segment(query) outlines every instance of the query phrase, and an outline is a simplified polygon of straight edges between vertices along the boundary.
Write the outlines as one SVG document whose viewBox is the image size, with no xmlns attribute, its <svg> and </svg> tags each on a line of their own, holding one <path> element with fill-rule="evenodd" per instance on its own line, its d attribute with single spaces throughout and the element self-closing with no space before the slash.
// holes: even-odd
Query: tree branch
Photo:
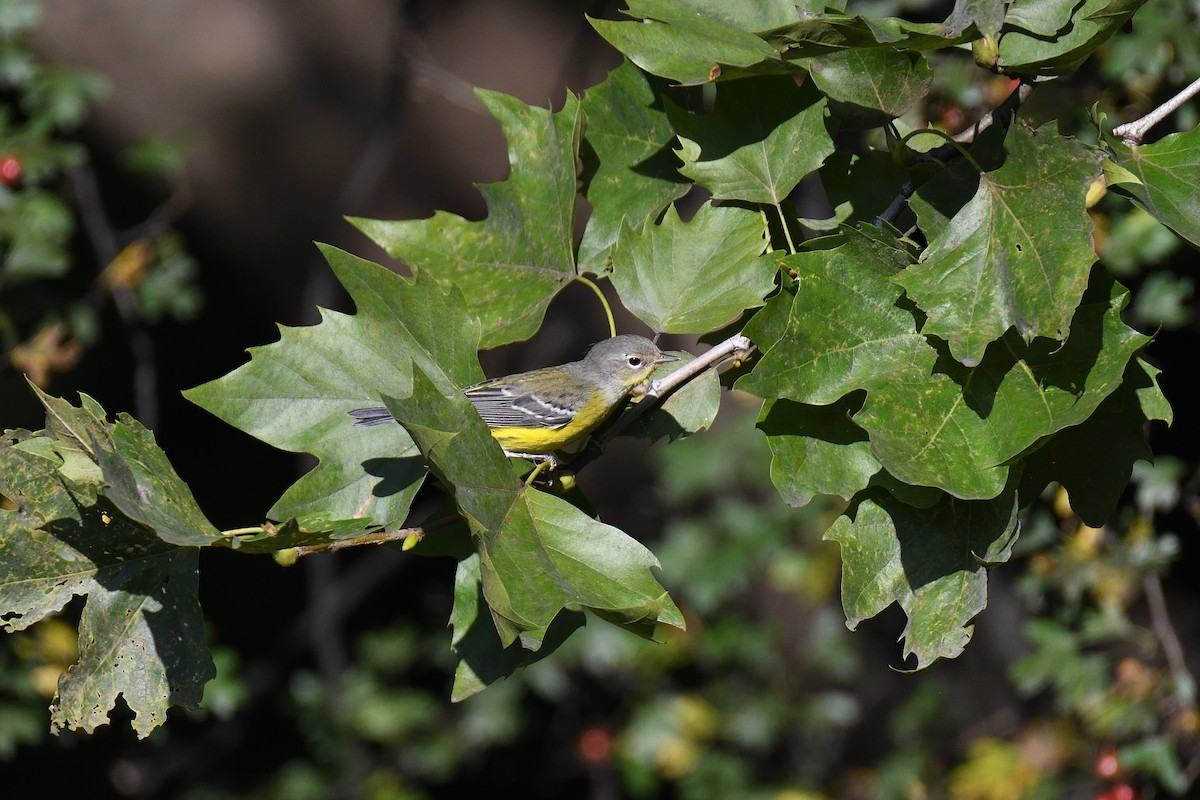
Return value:
<svg viewBox="0 0 1200 800">
<path fill-rule="evenodd" d="M 1183 649 L 1171 622 L 1165 599 L 1159 574 L 1155 570 L 1151 569 L 1146 571 L 1143 577 L 1143 586 L 1151 616 L 1153 630 L 1162 645 L 1165 657 L 1176 686 L 1194 685 L 1195 681 L 1187 667 Z"/>
<path fill-rule="evenodd" d="M 950 137 L 951 141 L 918 156 L 916 160 L 922 162 L 945 162 L 962 155 L 961 147 L 974 142 L 978 136 L 994 124 L 1009 125 L 1015 117 L 1016 111 L 1028 98 L 1033 90 L 1033 84 L 1022 81 L 999 106 L 967 128 Z M 878 227 L 885 223 L 892 223 L 915 191 L 915 186 L 907 180 L 902 186 L 900 191 L 887 208 L 876 217 L 873 224 Z"/>
<path fill-rule="evenodd" d="M 1165 103 L 1139 119 L 1118 126 L 1113 129 L 1113 135 L 1121 137 L 1124 143 L 1130 147 L 1135 147 L 1141 143 L 1145 135 L 1151 128 L 1177 109 L 1190 98 L 1200 92 L 1200 79 L 1197 79 Z"/>
</svg>

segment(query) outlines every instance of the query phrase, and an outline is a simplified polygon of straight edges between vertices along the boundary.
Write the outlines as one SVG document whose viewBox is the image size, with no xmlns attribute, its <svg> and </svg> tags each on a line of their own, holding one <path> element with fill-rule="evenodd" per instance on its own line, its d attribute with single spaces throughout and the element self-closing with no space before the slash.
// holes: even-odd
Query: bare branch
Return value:
<svg viewBox="0 0 1200 800">
<path fill-rule="evenodd" d="M 1159 574 L 1152 569 L 1146 571 L 1143 577 L 1143 586 L 1151 616 L 1154 633 L 1162 645 L 1169 668 L 1177 686 L 1194 685 L 1194 678 L 1188 670 L 1182 647 L 1170 619 Z"/>
<path fill-rule="evenodd" d="M 999 106 L 967 128 L 952 136 L 953 143 L 948 142 L 919 156 L 920 161 L 947 161 L 960 155 L 960 149 L 954 145 L 971 145 L 981 134 L 995 124 L 1008 126 L 1015 117 L 1016 112 L 1033 91 L 1033 84 L 1022 81 Z"/>
<path fill-rule="evenodd" d="M 1160 122 L 1189 99 L 1200 92 L 1200 79 L 1197 79 L 1165 103 L 1139 119 L 1118 126 L 1113 129 L 1113 134 L 1122 138 L 1123 142 L 1130 147 L 1134 147 L 1140 144 L 1149 129 Z"/>
</svg>

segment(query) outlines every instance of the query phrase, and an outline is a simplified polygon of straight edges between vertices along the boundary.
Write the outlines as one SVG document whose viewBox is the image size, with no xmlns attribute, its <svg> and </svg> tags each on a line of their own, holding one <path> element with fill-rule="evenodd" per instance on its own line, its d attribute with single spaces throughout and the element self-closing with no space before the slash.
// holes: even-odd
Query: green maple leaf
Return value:
<svg viewBox="0 0 1200 800">
<path fill-rule="evenodd" d="M 973 25 L 983 35 L 993 35 L 999 31 L 1005 16 L 1005 0 L 956 0 L 953 11 L 945 23 L 947 33 L 953 35 L 961 34 Z"/>
<path fill-rule="evenodd" d="M 803 63 L 803 59 L 851 49 L 887 46 L 909 50 L 933 50 L 956 46 L 977 39 L 975 32 L 969 30 L 951 35 L 941 22 L 915 22 L 893 17 L 874 17 L 827 12 L 806 15 L 797 21 L 763 33 L 761 37 L 780 51 L 786 60 Z"/>
<path fill-rule="evenodd" d="M 456 284 L 466 296 L 468 311 L 482 323 L 481 346 L 486 349 L 527 338 L 537 331 L 548 305 L 560 289 L 577 277 L 572 241 L 582 117 L 580 102 L 569 93 L 562 110 L 556 113 L 525 105 L 513 97 L 477 89 L 477 94 L 500 124 L 509 143 L 510 176 L 505 182 L 478 187 L 488 206 L 488 217 L 478 223 L 441 210 L 429 219 L 388 221 L 357 219 L 349 220 L 392 256 L 404 260 L 416 274 L 427 273 L 444 284 Z"/>
<path fill-rule="evenodd" d="M 353 316 L 323 309 L 320 325 L 298 328 L 281 327 L 281 341 L 250 349 L 251 361 L 222 378 L 185 392 L 189 399 L 229 423 L 280 449 L 312 453 L 320 464 L 297 481 L 267 514 L 275 520 L 318 514 L 330 520 L 359 519 L 364 526 L 401 524 L 426 472 L 418 450 L 399 424 L 357 428 L 347 413 L 356 408 L 382 405 L 382 395 L 406 395 L 411 389 L 413 364 L 418 364 L 448 390 L 456 390 L 483 378 L 476 357 L 478 330 L 457 290 L 446 291 L 433 279 L 419 275 L 411 280 L 331 247 L 323 247 L 324 254 L 358 309 Z"/>
<path fill-rule="evenodd" d="M 1153 461 L 1153 455 L 1146 441 L 1145 428 L 1148 420 L 1171 422 L 1171 410 L 1156 381 L 1158 371 L 1138 358 L 1128 364 L 1121 386 L 1106 398 L 1089 418 L 1081 424 L 1058 432 L 1024 460 L 1023 493 L 1030 497 L 1038 495 L 1050 481 L 1057 481 L 1067 490 L 1073 511 L 1089 526 L 1102 527 L 1115 510 L 1124 488 L 1128 485 L 1135 461 Z"/>
<path fill-rule="evenodd" d="M 1072 322 L 1072 334 L 1064 345 L 1041 338 L 1027 345 L 1013 332 L 992 345 L 978 367 L 966 369 L 919 329 L 918 314 L 888 284 L 908 256 L 896 247 L 851 231 L 845 244 L 832 250 L 799 253 L 784 260 L 797 274 L 798 287 L 785 331 L 750 374 L 740 379 L 737 386 L 767 399 L 782 398 L 811 405 L 830 405 L 852 391 L 866 390 L 863 406 L 851 419 L 868 433 L 873 455 L 891 475 L 909 484 L 937 487 L 960 499 L 985 499 L 997 496 L 1008 481 L 1011 461 L 1043 437 L 1086 420 L 1105 397 L 1120 385 L 1126 364 L 1147 339 L 1120 321 L 1129 294 L 1099 269 Z"/>
<path fill-rule="evenodd" d="M 450 620 L 452 631 L 451 647 L 458 659 L 451 699 L 456 702 L 478 693 L 492 683 L 548 656 L 576 630 L 585 624 L 585 616 L 580 612 L 565 611 L 557 615 L 549 627 L 540 648 L 536 651 L 528 650 L 515 642 L 506 647 L 502 643 L 483 594 L 478 554 L 473 554 L 459 561 L 456 572 L 454 604 Z"/>
<path fill-rule="evenodd" d="M 799 87 L 790 76 L 764 76 L 719 84 L 714 111 L 704 116 L 688 114 L 672 104 L 667 107 L 681 144 L 677 152 L 684 163 L 679 171 L 711 191 L 715 199 L 734 199 L 779 205 L 805 176 L 818 168 L 835 147 L 825 124 L 826 98 L 810 86 Z"/>
<path fill-rule="evenodd" d="M 711 331 L 736 319 L 747 308 L 758 307 L 775 284 L 775 261 L 764 254 L 767 244 L 765 220 L 760 212 L 733 206 L 715 206 L 706 202 L 689 222 L 683 222 L 673 206 L 668 209 L 660 225 L 646 225 L 639 234 L 625 224 L 614 252 L 612 281 L 625 307 L 658 332 L 695 333 Z"/>
<path fill-rule="evenodd" d="M 674 132 L 651 81 L 628 61 L 610 73 L 604 82 L 588 90 L 582 102 L 586 124 L 582 150 L 584 194 L 593 208 L 578 249 L 578 268 L 599 274 L 608 271 L 607 260 L 624 220 L 635 230 L 655 218 L 666 206 L 686 193 L 690 186 L 678 173 L 678 163 L 670 148 L 674 140 Z"/>
<path fill-rule="evenodd" d="M 867 433 L 851 421 L 851 416 L 861 405 L 861 397 L 850 395 L 836 403 L 826 406 L 805 405 L 786 400 L 767 401 L 764 405 L 756 426 L 766 435 L 771 457 L 770 477 L 784 501 L 793 506 L 805 506 L 815 495 L 836 495 L 848 500 L 867 486 L 872 478 L 882 467 L 872 451 Z"/>
<path fill-rule="evenodd" d="M 920 188 L 910 203 L 930 241 L 919 262 L 896 278 L 914 302 L 930 316 L 923 332 L 945 338 L 956 358 L 969 366 L 979 363 L 988 344 L 1014 326 L 1027 342 L 1038 336 L 1065 340 L 1071 317 L 1087 283 L 1090 267 L 1096 258 L 1091 236 L 1092 224 L 1085 207 L 1086 190 L 1100 172 L 1094 150 L 1058 134 L 1053 124 L 1034 131 L 1013 124 L 1001 145 L 998 135 L 982 137 L 973 152 L 989 171 L 979 174 L 964 160 Z"/>
<path fill-rule="evenodd" d="M 1004 16 L 1004 25 L 1010 28 L 1023 30 L 1031 34 L 1047 39 L 1053 38 L 1070 24 L 1073 11 L 1078 5 L 1077 0 L 1013 0 Z"/>
<path fill-rule="evenodd" d="M 857 109 L 881 112 L 885 119 L 901 116 L 926 95 L 932 83 L 933 73 L 924 57 L 919 53 L 882 47 L 878 48 L 862 48 L 830 53 L 810 60 L 807 64 L 815 85 L 834 102 Z M 870 114 L 867 118 L 876 123 L 880 123 L 879 114 Z"/>
<path fill-rule="evenodd" d="M 630 0 L 627 13 L 635 21 L 611 21 L 587 17 L 589 21 L 601 36 L 645 71 L 687 84 L 704 84 L 727 67 L 752 67 L 776 56 L 776 50 L 753 33 L 731 22 L 730 15 L 710 7 L 670 0 Z M 747 18 L 747 25 L 762 20 L 760 16 Z"/>
<path fill-rule="evenodd" d="M 1106 143 L 1114 161 L 1136 179 L 1109 183 L 1113 190 L 1129 197 L 1135 203 L 1196 247 L 1200 247 L 1200 201 L 1196 189 L 1196 177 L 1200 172 L 1200 127 L 1185 132 L 1168 135 L 1156 142 L 1131 148 L 1110 136 L 1106 136 Z"/>
<path fill-rule="evenodd" d="M 1081 3 L 1071 1 L 1069 19 L 1061 29 L 1048 33 L 1044 29 L 1062 18 L 1064 0 L 1057 3 L 1015 2 L 1008 13 L 1017 15 L 1011 22 L 1007 19 L 999 38 L 998 63 L 1008 74 L 1050 76 L 1073 72 L 1099 47 L 1121 28 L 1147 0 L 1085 0 Z M 1029 31 L 1030 27 L 1042 28 L 1037 31 Z"/>
<path fill-rule="evenodd" d="M 131 519 L 102 494 L 103 481 L 79 483 L 63 473 L 74 471 L 53 447 L 42 442 L 0 443 L 0 490 L 17 505 L 16 510 L 0 510 L 0 550 L 4 555 L 0 578 L 0 628 L 19 631 L 59 610 L 73 595 L 87 596 L 79 628 L 79 661 L 59 678 L 58 694 L 51 708 L 51 727 L 92 731 L 105 723 L 119 695 L 134 713 L 133 728 L 143 738 L 164 721 L 170 705 L 198 705 L 204 684 L 216 674 L 205 641 L 203 618 L 197 601 L 198 549 L 173 545 L 170 540 L 181 538 L 180 507 L 175 501 L 174 472 L 157 476 L 154 486 L 147 485 L 147 501 Z M 87 401 L 78 414 L 60 413 L 52 430 L 97 433 L 104 423 L 93 415 L 99 407 Z M 122 463 L 125 472 L 137 474 L 137 467 L 125 462 L 147 457 L 144 440 L 130 445 L 119 432 L 110 439 L 118 444 L 103 460 Z M 123 488 L 113 490 L 126 505 Z M 198 532 L 188 531 L 182 538 L 195 538 Z"/>
<path fill-rule="evenodd" d="M 683 627 L 681 614 L 653 574 L 659 563 L 646 548 L 617 529 L 594 520 L 563 499 L 525 486 L 517 477 L 487 428 L 460 391 L 445 392 L 417 369 L 410 397 L 386 399 L 389 410 L 405 425 L 433 470 L 452 493 L 460 514 L 468 523 L 476 544 L 482 589 L 503 648 L 517 641 L 527 650 L 540 650 L 553 620 L 564 610 L 586 610 L 644 635 L 651 635 L 658 623 Z"/>
<path fill-rule="evenodd" d="M 1016 491 L 1006 491 L 989 501 L 965 501 L 943 496 L 940 502 L 928 508 L 915 508 L 879 491 L 869 496 L 831 526 L 824 538 L 838 542 L 842 552 L 842 602 L 848 625 L 853 630 L 862 620 L 872 617 L 897 602 L 909 618 L 904 633 L 904 656 L 915 655 L 918 670 L 939 659 L 959 656 L 973 633 L 971 622 L 986 606 L 988 567 L 1008 560 L 1018 529 Z"/>
</svg>

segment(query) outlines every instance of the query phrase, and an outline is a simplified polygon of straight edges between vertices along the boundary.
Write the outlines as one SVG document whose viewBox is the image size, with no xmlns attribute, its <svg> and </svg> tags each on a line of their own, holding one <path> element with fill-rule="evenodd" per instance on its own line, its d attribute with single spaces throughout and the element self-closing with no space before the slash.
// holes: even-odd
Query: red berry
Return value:
<svg viewBox="0 0 1200 800">
<path fill-rule="evenodd" d="M 1137 800 L 1138 796 L 1137 792 L 1133 787 L 1126 783 L 1117 783 L 1110 788 L 1109 793 L 1113 800 Z"/>
<path fill-rule="evenodd" d="M 966 120 L 965 113 L 961 107 L 953 103 L 949 103 L 942 109 L 939 121 L 946 130 L 953 132 L 959 131 L 964 125 Z"/>
<path fill-rule="evenodd" d="M 613 752 L 613 744 L 612 735 L 605 727 L 598 725 L 592 725 L 585 728 L 581 733 L 577 742 L 578 751 L 583 760 L 593 765 L 601 765 L 606 763 L 611 759 Z"/>
<path fill-rule="evenodd" d="M 21 179 L 23 168 L 21 161 L 15 154 L 9 153 L 0 157 L 0 180 L 9 187 L 14 187 L 18 185 Z"/>
<path fill-rule="evenodd" d="M 1106 748 L 1097 755 L 1093 765 L 1094 772 L 1097 777 L 1106 780 L 1110 780 L 1120 773 L 1120 765 L 1118 757 L 1114 749 L 1110 748 Z"/>
</svg>

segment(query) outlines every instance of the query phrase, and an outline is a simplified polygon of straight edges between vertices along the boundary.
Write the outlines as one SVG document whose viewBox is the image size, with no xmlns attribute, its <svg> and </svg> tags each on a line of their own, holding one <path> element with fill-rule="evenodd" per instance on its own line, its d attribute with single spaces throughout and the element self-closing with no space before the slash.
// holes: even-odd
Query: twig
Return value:
<svg viewBox="0 0 1200 800">
<path fill-rule="evenodd" d="M 320 552 L 331 552 L 366 545 L 375 545 L 398 541 L 408 541 L 414 539 L 419 542 L 431 530 L 453 520 L 448 518 L 423 526 L 386 531 L 377 531 L 356 536 L 308 545 L 301 545 L 280 548 L 272 553 L 298 557 Z M 240 536 L 254 535 L 278 530 L 278 526 L 267 523 L 260 526 L 251 526 L 223 531 L 222 534 L 228 541 Z M 237 549 L 235 541 L 230 549 Z"/>
<path fill-rule="evenodd" d="M 652 382 L 645 395 L 655 404 L 664 399 L 681 386 L 708 368 L 717 366 L 731 359 L 747 357 L 754 348 L 753 343 L 744 335 L 738 334 L 725 340 L 668 375 Z"/>
<path fill-rule="evenodd" d="M 593 440 L 585 450 L 568 465 L 573 471 L 577 471 L 596 457 L 609 441 L 642 416 L 660 405 L 675 391 L 706 370 L 732 359 L 746 357 L 755 347 L 745 335 L 737 334 L 725 340 L 668 375 L 652 382 L 641 401 L 632 405 L 606 430 L 604 436 Z"/>
<path fill-rule="evenodd" d="M 111 294 L 120 319 L 127 329 L 129 346 L 134 359 L 134 415 L 149 428 L 156 428 L 158 421 L 158 404 L 156 351 L 153 339 L 143 325 L 135 296 L 127 285 L 112 286 Z M 82 220 L 93 250 L 102 266 L 110 265 L 120 252 L 117 235 L 109 221 L 103 205 L 94 172 L 87 165 L 75 169 L 70 173 Z"/>
<path fill-rule="evenodd" d="M 311 545 L 297 546 L 293 548 L 286 548 L 294 551 L 297 556 L 303 556 L 319 552 L 332 552 L 353 547 L 365 545 L 375 545 L 398 541 L 406 541 L 411 538 L 422 539 L 427 531 L 421 527 L 399 529 L 394 531 L 381 531 L 350 538 L 337 540 Z"/>
<path fill-rule="evenodd" d="M 893 223 L 895 219 L 909 199 L 915 191 L 915 187 L 911 181 L 905 181 L 902 185 L 899 192 L 886 209 L 877 216 L 873 223 L 874 227 L 881 227 L 883 223 Z"/>
<path fill-rule="evenodd" d="M 993 125 L 998 123 L 1006 125 L 1010 124 L 1018 108 L 1027 100 L 1033 89 L 1034 84 L 1021 81 L 1000 106 L 968 128 L 953 136 L 954 141 L 960 144 L 970 144 L 983 132 Z M 944 146 L 937 149 L 941 151 Z"/>
<path fill-rule="evenodd" d="M 1200 91 L 1200 79 L 1197 79 L 1165 103 L 1139 119 L 1118 126 L 1113 129 L 1113 135 L 1121 137 L 1124 143 L 1131 148 L 1140 144 L 1147 132 L 1151 128 L 1177 109 L 1185 102 Z"/>
<path fill-rule="evenodd" d="M 1188 669 L 1181 644 L 1171 622 L 1165 599 L 1159 574 L 1154 569 L 1148 569 L 1143 576 L 1143 586 L 1151 616 L 1153 630 L 1161 643 L 1171 673 L 1177 686 L 1194 685 L 1194 679 Z"/>
<path fill-rule="evenodd" d="M 1196 681 L 1188 669 L 1182 646 L 1171 622 L 1159 574 L 1154 569 L 1147 569 L 1143 576 L 1143 588 L 1151 616 L 1152 628 L 1162 646 L 1175 688 L 1173 694 L 1177 698 L 1186 693 L 1189 706 L 1194 710 L 1195 702 L 1192 698 Z M 1200 776 L 1200 752 L 1194 752 L 1183 770 L 1187 787 L 1192 787 Z"/>
</svg>

